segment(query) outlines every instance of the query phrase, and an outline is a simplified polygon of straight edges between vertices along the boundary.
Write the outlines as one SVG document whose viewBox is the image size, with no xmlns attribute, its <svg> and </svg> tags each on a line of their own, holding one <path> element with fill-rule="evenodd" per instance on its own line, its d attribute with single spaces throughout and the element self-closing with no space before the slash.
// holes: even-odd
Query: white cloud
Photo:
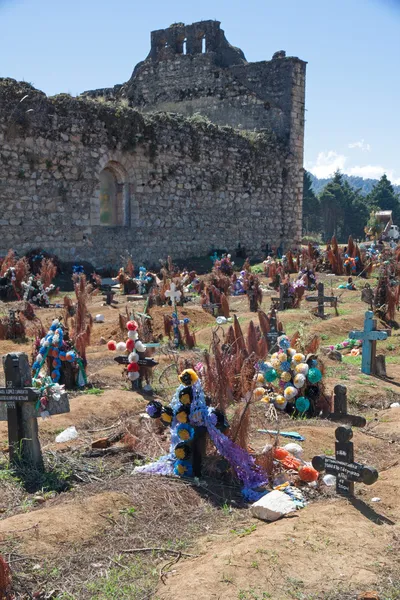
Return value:
<svg viewBox="0 0 400 600">
<path fill-rule="evenodd" d="M 332 176 L 337 169 L 343 173 L 364 178 L 378 179 L 385 173 L 390 181 L 396 185 L 400 185 L 400 178 L 395 176 L 394 172 L 379 165 L 347 166 L 348 157 L 335 151 L 331 150 L 326 152 L 319 152 L 315 164 L 307 164 L 306 169 L 319 178 L 327 178 Z"/>
<path fill-rule="evenodd" d="M 315 165 L 309 166 L 308 169 L 309 171 L 319 178 L 326 178 L 331 176 L 337 169 L 344 171 L 345 164 L 347 159 L 345 156 L 334 151 L 330 151 L 326 152 L 320 152 L 317 157 Z"/>
<path fill-rule="evenodd" d="M 353 143 L 349 143 L 348 146 L 349 148 L 353 149 L 357 148 L 361 150 L 363 152 L 367 152 L 371 151 L 371 147 L 370 144 L 366 143 L 364 139 L 361 140 Z"/>
</svg>

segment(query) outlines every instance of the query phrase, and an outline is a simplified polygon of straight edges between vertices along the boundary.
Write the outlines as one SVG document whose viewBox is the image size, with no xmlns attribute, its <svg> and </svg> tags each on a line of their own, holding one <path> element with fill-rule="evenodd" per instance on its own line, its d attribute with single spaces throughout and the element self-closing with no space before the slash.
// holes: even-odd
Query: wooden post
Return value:
<svg viewBox="0 0 400 600">
<path fill-rule="evenodd" d="M 192 448 L 192 457 L 193 475 L 196 477 L 201 477 L 202 465 L 203 459 L 206 454 L 207 432 L 206 427 L 199 426 L 201 427 L 195 427 L 195 432 L 193 437 Z"/>
<path fill-rule="evenodd" d="M 280 283 L 279 290 L 279 309 L 280 311 L 284 311 L 285 309 L 285 284 Z"/>
<path fill-rule="evenodd" d="M 318 316 L 322 318 L 324 318 L 324 285 L 321 281 L 317 286 L 318 294 Z"/>
<path fill-rule="evenodd" d="M 12 402 L 7 407 L 7 413 L 9 434 L 10 452 L 10 459 L 14 462 L 20 457 L 23 461 L 28 463 L 38 470 L 44 470 L 43 462 L 38 432 L 37 418 L 33 417 L 30 403 L 20 402 Z M 12 388 L 20 389 L 31 385 L 31 371 L 27 356 L 25 353 L 11 353 L 3 357 L 3 364 L 7 389 Z"/>
</svg>

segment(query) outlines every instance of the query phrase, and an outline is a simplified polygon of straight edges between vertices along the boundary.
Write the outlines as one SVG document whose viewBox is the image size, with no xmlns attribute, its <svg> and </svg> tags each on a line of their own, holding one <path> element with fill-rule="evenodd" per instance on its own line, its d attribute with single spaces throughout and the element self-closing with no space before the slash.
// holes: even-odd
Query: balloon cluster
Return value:
<svg viewBox="0 0 400 600">
<path fill-rule="evenodd" d="M 272 403 L 278 410 L 285 410 L 288 404 L 294 406 L 299 413 L 304 413 L 308 411 L 319 395 L 319 389 L 317 384 L 322 380 L 322 372 L 318 367 L 318 362 L 314 355 L 307 357 L 302 353 L 290 347 L 290 342 L 287 336 L 283 335 L 278 338 L 279 350 L 271 355 L 270 360 L 259 364 L 259 372 L 256 376 L 258 385 L 253 392 L 255 399 L 268 403 Z"/>
<path fill-rule="evenodd" d="M 129 353 L 128 358 L 128 366 L 127 364 L 128 377 L 130 381 L 137 381 L 140 377 L 139 355 L 145 353 L 146 349 L 146 345 L 139 340 L 138 325 L 136 321 L 132 320 L 127 322 L 128 339 L 124 342 L 117 342 L 110 340 L 107 345 L 110 351 L 127 352 Z"/>
<path fill-rule="evenodd" d="M 355 258 L 351 257 L 347 254 L 345 254 L 344 258 L 345 258 L 344 262 L 344 266 L 350 268 L 351 272 L 356 273 L 357 269 L 357 265 L 359 261 L 359 257 L 357 255 Z"/>
<path fill-rule="evenodd" d="M 50 376 L 53 382 L 59 382 L 61 375 L 62 362 L 66 361 L 71 363 L 75 363 L 77 359 L 77 354 L 73 349 L 68 349 L 68 345 L 64 340 L 64 332 L 61 324 L 59 320 L 55 319 L 50 327 L 50 329 L 46 336 L 40 340 L 39 350 L 35 360 L 32 366 L 34 372 L 34 378 L 37 378 L 44 363 L 47 358 L 52 358 Z"/>
</svg>

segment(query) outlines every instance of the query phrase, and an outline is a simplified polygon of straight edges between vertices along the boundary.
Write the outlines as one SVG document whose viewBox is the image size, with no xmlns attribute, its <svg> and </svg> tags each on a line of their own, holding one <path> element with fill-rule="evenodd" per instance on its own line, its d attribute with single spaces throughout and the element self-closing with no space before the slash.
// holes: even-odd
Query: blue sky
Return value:
<svg viewBox="0 0 400 600">
<path fill-rule="evenodd" d="M 400 76 L 400 0 L 209 0 L 195 2 L 188 0 L 153 0 L 149 2 L 128 0 L 0 0 L 0 75 L 28 81 L 50 95 L 62 92 L 77 94 L 88 89 L 111 86 L 128 80 L 136 63 L 145 58 L 149 50 L 151 30 L 162 28 L 179 21 L 190 23 L 204 19 L 220 20 L 228 40 L 234 45 L 241 47 L 249 61 L 268 60 L 276 50 L 282 50 L 308 61 L 307 76 L 305 166 L 321 178 L 338 168 L 347 173 L 367 177 L 378 177 L 385 171 L 393 182 L 400 183 Z"/>
</svg>

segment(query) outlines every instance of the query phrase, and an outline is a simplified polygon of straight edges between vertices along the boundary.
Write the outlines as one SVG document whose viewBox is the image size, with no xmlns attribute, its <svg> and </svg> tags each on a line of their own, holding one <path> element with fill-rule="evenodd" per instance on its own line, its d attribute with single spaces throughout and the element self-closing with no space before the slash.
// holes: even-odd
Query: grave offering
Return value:
<svg viewBox="0 0 400 600">
<path fill-rule="evenodd" d="M 24 301 L 33 303 L 37 306 L 44 307 L 49 307 L 50 303 L 50 296 L 56 292 L 56 286 L 51 283 L 45 287 L 39 275 L 30 275 L 30 276 L 27 282 L 22 282 L 22 286 L 24 291 L 23 298 Z"/>
<path fill-rule="evenodd" d="M 265 361 L 258 364 L 257 385 L 253 392 L 254 398 L 268 404 L 272 404 L 277 410 L 284 410 L 302 415 L 314 416 L 326 411 L 327 400 L 325 396 L 323 387 L 321 366 L 315 353 L 306 355 L 291 347 L 289 338 L 285 335 L 278 337 L 279 350 L 273 353 L 269 361 Z"/>
<path fill-rule="evenodd" d="M 267 484 L 267 477 L 260 467 L 256 465 L 255 460 L 247 451 L 240 447 L 223 433 L 227 429 L 228 425 L 222 412 L 208 405 L 198 376 L 194 370 L 186 369 L 179 376 L 180 383 L 169 406 L 164 406 L 158 401 L 151 401 L 147 408 L 147 412 L 151 418 L 159 418 L 164 425 L 171 427 L 171 444 L 169 453 L 154 463 L 135 468 L 134 473 L 142 473 L 166 475 L 175 475 L 181 477 L 200 477 L 202 472 L 202 464 L 205 454 L 207 433 L 220 454 L 228 461 L 235 474 L 243 483 L 242 493 L 247 500 L 255 501 L 264 494 L 258 488 Z"/>
<path fill-rule="evenodd" d="M 26 338 L 26 333 L 25 320 L 23 315 L 21 311 L 17 310 L 10 309 L 7 315 L 0 317 L 0 341 L 5 339 L 10 340 L 22 340 Z"/>
<path fill-rule="evenodd" d="M 370 467 L 354 462 L 354 449 L 351 440 L 354 435 L 350 426 L 343 425 L 337 428 L 335 432 L 336 441 L 335 444 L 335 458 L 327 456 L 317 456 L 312 459 L 312 466 L 319 472 L 325 471 L 328 474 L 336 476 L 336 490 L 338 494 L 350 497 L 354 496 L 354 482 L 363 483 L 370 486 L 378 480 L 378 471 L 374 468 Z"/>
<path fill-rule="evenodd" d="M 312 302 L 317 302 L 317 316 L 321 318 L 326 318 L 324 310 L 325 303 L 329 303 L 331 307 L 335 309 L 336 316 L 338 316 L 337 304 L 338 298 L 335 296 L 324 296 L 324 285 L 321 281 L 317 286 L 318 294 L 317 296 L 307 296 L 305 301 Z"/>
<path fill-rule="evenodd" d="M 37 418 L 40 416 L 44 417 L 69 412 L 69 403 L 67 395 L 57 383 L 44 381 L 38 379 L 34 380 L 32 386 L 31 369 L 29 365 L 27 355 L 23 353 L 11 353 L 3 357 L 3 363 L 5 375 L 6 387 L 0 389 L 0 421 L 8 421 L 9 446 L 10 460 L 14 462 L 21 459 L 39 470 L 43 469 L 43 464 L 38 433 Z"/>
<path fill-rule="evenodd" d="M 368 310 L 365 314 L 364 327 L 364 331 L 351 331 L 348 338 L 362 341 L 362 364 L 361 369 L 362 373 L 370 375 L 376 372 L 376 344 L 378 340 L 385 340 L 391 334 L 390 330 L 376 330 L 377 323 L 372 312 Z"/>
<path fill-rule="evenodd" d="M 68 389 L 72 389 L 77 386 L 84 387 L 87 383 L 87 378 L 85 369 L 86 365 L 86 361 L 80 354 L 72 341 L 69 337 L 68 329 L 63 325 L 59 319 L 55 319 L 52 324 L 48 332 L 41 340 L 37 339 L 34 344 L 34 353 L 35 359 L 32 367 L 34 384 L 46 388 L 50 388 L 55 384 L 62 384 Z"/>
<path fill-rule="evenodd" d="M 107 345 L 109 350 L 113 352 L 117 351 L 126 354 L 121 356 L 117 356 L 114 360 L 120 364 L 125 365 L 125 371 L 128 379 L 132 385 L 132 389 L 141 389 L 143 380 L 145 376 L 145 369 L 152 368 L 158 364 L 153 358 L 145 356 L 147 346 L 139 339 L 138 328 L 138 324 L 135 320 L 131 320 L 126 323 L 128 339 L 124 342 L 117 342 L 110 340 Z"/>
</svg>

